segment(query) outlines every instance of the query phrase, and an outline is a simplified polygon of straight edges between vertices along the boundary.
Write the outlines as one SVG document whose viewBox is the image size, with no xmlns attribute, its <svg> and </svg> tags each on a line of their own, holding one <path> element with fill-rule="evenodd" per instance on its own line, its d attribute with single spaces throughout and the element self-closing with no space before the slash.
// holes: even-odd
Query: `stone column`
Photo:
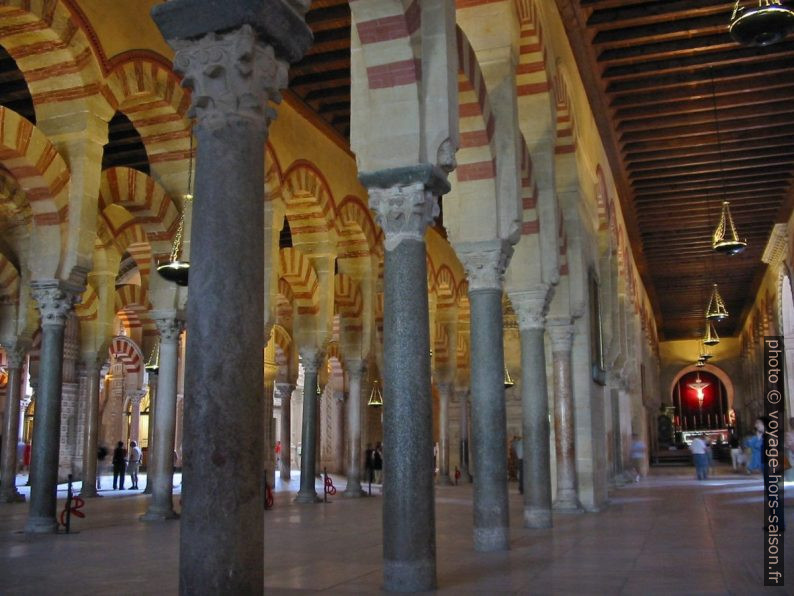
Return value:
<svg viewBox="0 0 794 596">
<path fill-rule="evenodd" d="M 317 393 L 317 381 L 319 368 L 322 363 L 324 354 L 320 349 L 312 346 L 300 348 L 300 355 L 304 370 L 303 405 L 301 445 L 301 466 L 300 489 L 295 498 L 296 503 L 314 503 L 320 501 L 316 493 L 315 487 L 317 432 L 318 404 L 320 397 Z"/>
<path fill-rule="evenodd" d="M 87 385 L 86 404 L 84 422 L 83 481 L 80 495 L 85 498 L 98 496 L 97 487 L 97 463 L 99 420 L 99 398 L 100 372 L 102 363 L 96 356 L 83 360 L 84 371 Z"/>
<path fill-rule="evenodd" d="M 130 432 L 129 437 L 130 441 L 135 441 L 139 446 L 140 442 L 140 406 L 142 399 L 145 395 L 145 392 L 135 392 L 130 398 L 130 410 L 131 414 L 130 419 Z"/>
<path fill-rule="evenodd" d="M 438 213 L 436 196 L 449 190 L 445 175 L 435 167 L 426 164 L 359 175 L 360 179 L 369 190 L 369 204 L 384 232 L 384 275 L 383 386 L 384 485 L 383 502 L 383 557 L 384 589 L 388 591 L 421 591 L 434 589 L 436 585 L 435 520 L 432 421 L 433 416 L 430 372 L 429 313 L 428 309 L 425 231 Z"/>
<path fill-rule="evenodd" d="M 281 465 L 280 476 L 282 480 L 289 482 L 291 477 L 291 397 L 294 386 L 287 383 L 276 383 L 276 390 L 281 399 L 281 416 L 280 420 L 281 430 Z"/>
<path fill-rule="evenodd" d="M 508 506 L 506 409 L 504 387 L 504 362 L 502 300 L 503 275 L 513 250 L 505 240 L 455 246 L 467 274 L 471 317 L 470 328 L 473 460 L 476 472 L 474 480 L 474 549 L 483 552 L 506 550 L 509 548 L 509 510 Z"/>
<path fill-rule="evenodd" d="M 159 374 L 159 368 L 148 372 L 149 388 L 149 415 L 147 439 L 147 448 L 146 471 L 147 476 L 146 485 L 143 494 L 152 494 L 153 486 L 153 479 L 156 474 L 155 469 L 154 444 L 156 417 L 157 389 Z"/>
<path fill-rule="evenodd" d="M 347 417 L 347 440 L 348 446 L 347 487 L 343 494 L 347 497 L 359 497 L 366 494 L 361 487 L 361 411 L 362 407 L 361 394 L 361 385 L 362 377 L 366 369 L 366 362 L 359 359 L 349 359 L 345 361 L 348 377 Z"/>
<path fill-rule="evenodd" d="M 460 403 L 460 461 L 461 483 L 471 483 L 473 480 L 469 467 L 469 403 L 468 405 L 469 392 L 468 388 L 458 388 Z"/>
<path fill-rule="evenodd" d="M 547 328 L 551 339 L 553 356 L 555 444 L 557 471 L 557 493 L 553 508 L 565 512 L 577 512 L 582 511 L 577 494 L 574 413 L 573 391 L 571 366 L 572 358 L 571 350 L 574 328 L 569 319 L 550 321 Z"/>
<path fill-rule="evenodd" d="M 140 521 L 162 521 L 179 517 L 173 508 L 173 483 L 178 361 L 179 336 L 184 323 L 172 314 L 164 316 L 153 311 L 152 316 L 160 333 L 160 353 L 158 387 L 155 416 L 154 449 L 151 453 L 155 465 L 151 475 L 152 495 L 146 513 L 140 517 Z"/>
<path fill-rule="evenodd" d="M 440 485 L 451 485 L 449 466 L 449 405 L 451 394 L 455 387 L 450 383 L 439 383 L 438 386 L 440 399 L 439 408 L 439 434 L 438 467 L 439 469 L 437 483 Z"/>
<path fill-rule="evenodd" d="M 528 528 L 552 528 L 552 505 L 550 451 L 550 436 L 545 351 L 545 317 L 548 301 L 548 287 L 534 292 L 512 292 L 510 296 L 514 309 L 517 313 L 521 339 L 521 381 L 524 496 L 524 526 Z"/>
<path fill-rule="evenodd" d="M 8 503 L 17 502 L 24 502 L 24 496 L 16 490 L 17 459 L 17 445 L 19 441 L 20 421 L 20 404 L 22 373 L 27 346 L 19 345 L 5 347 L 7 358 L 7 368 L 8 376 L 6 398 L 6 410 L 3 431 L 2 462 L 0 470 L 0 502 Z"/>
<path fill-rule="evenodd" d="M 31 488 L 29 509 L 25 533 L 54 533 L 57 529 L 57 488 L 60 442 L 62 372 L 65 325 L 78 291 L 65 290 L 58 282 L 32 283 L 31 296 L 37 301 L 41 319 L 42 336 L 36 406 L 33 431 L 32 457 L 30 473 Z"/>
<path fill-rule="evenodd" d="M 309 5 L 302 0 L 273 1 L 247 0 L 196 4 L 193 0 L 175 0 L 154 6 L 151 14 L 164 36 L 175 49 L 174 69 L 184 76 L 183 85 L 192 89 L 191 114 L 197 118 L 196 197 L 192 211 L 190 289 L 186 359 L 183 458 L 183 499 L 180 541 L 180 592 L 194 594 L 225 593 L 262 594 L 264 587 L 263 385 L 264 309 L 264 155 L 269 122 L 276 116 L 269 102 L 281 100 L 279 90 L 288 84 L 288 63 L 299 60 L 311 44 L 311 32 L 302 17 Z M 164 401 L 162 378 L 159 401 Z"/>
</svg>

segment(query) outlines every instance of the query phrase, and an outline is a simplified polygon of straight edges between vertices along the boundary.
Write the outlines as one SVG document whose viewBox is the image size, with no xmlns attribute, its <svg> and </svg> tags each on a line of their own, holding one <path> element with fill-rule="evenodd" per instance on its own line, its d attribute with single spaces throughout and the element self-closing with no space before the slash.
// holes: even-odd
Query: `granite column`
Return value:
<svg viewBox="0 0 794 596">
<path fill-rule="evenodd" d="M 320 397 L 317 393 L 318 374 L 319 368 L 322 363 L 324 355 L 320 349 L 315 347 L 302 347 L 300 351 L 301 359 L 304 369 L 303 408 L 301 446 L 301 466 L 300 489 L 295 498 L 295 503 L 314 503 L 320 501 L 315 489 L 316 460 L 318 403 Z"/>
<path fill-rule="evenodd" d="M 359 497 L 365 494 L 361 487 L 361 411 L 362 407 L 361 396 L 361 386 L 362 376 L 366 369 L 366 362 L 359 359 L 350 359 L 345 361 L 348 377 L 348 393 L 346 414 L 347 420 L 348 457 L 347 472 L 347 487 L 343 494 L 347 497 Z"/>
<path fill-rule="evenodd" d="M 520 331 L 522 374 L 521 380 L 524 495 L 523 520 L 526 528 L 552 528 L 552 504 L 550 450 L 550 430 L 546 374 L 545 329 L 545 317 L 548 301 L 548 287 L 532 292 L 514 292 L 509 295 L 518 317 Z"/>
<path fill-rule="evenodd" d="M 289 481 L 291 477 L 291 397 L 294 386 L 287 383 L 276 383 L 276 390 L 281 399 L 281 415 L 280 419 L 281 449 L 281 455 L 280 476 L 282 480 Z"/>
<path fill-rule="evenodd" d="M 58 282 L 33 284 L 31 294 L 38 304 L 41 320 L 42 335 L 36 408 L 34 420 L 32 454 L 30 473 L 31 490 L 28 517 L 25 527 L 25 533 L 56 533 L 58 525 L 56 518 L 61 416 L 61 394 L 65 322 L 72 311 L 72 307 L 77 291 L 63 289 Z"/>
<path fill-rule="evenodd" d="M 154 468 L 150 474 L 152 489 L 151 497 L 147 511 L 140 519 L 144 521 L 160 521 L 177 518 L 178 514 L 173 510 L 173 484 L 176 411 L 179 336 L 184 322 L 172 315 L 162 315 L 152 312 L 152 317 L 157 325 L 160 335 L 160 349 L 158 398 L 156 404 L 154 442 L 152 456 Z"/>
<path fill-rule="evenodd" d="M 471 319 L 470 333 L 473 461 L 476 472 L 474 480 L 474 547 L 476 551 L 485 552 L 509 549 L 509 511 L 507 477 L 507 440 L 504 377 L 502 298 L 503 276 L 513 248 L 505 241 L 497 241 L 459 245 L 455 247 L 467 273 Z"/>
<path fill-rule="evenodd" d="M 470 484 L 473 480 L 469 466 L 469 388 L 459 388 L 458 391 L 460 403 L 460 446 L 460 462 L 461 482 Z"/>
<path fill-rule="evenodd" d="M 572 373 L 572 343 L 574 328 L 570 320 L 556 320 L 549 323 L 548 330 L 552 345 L 553 363 L 555 444 L 557 471 L 557 494 L 553 506 L 555 510 L 567 512 L 582 512 L 577 493 L 574 412 Z"/>
<path fill-rule="evenodd" d="M 87 390 L 84 425 L 83 476 L 82 488 L 80 495 L 85 498 L 98 496 L 97 487 L 97 466 L 99 411 L 99 396 L 100 372 L 102 363 L 94 356 L 83 361 Z"/>
<path fill-rule="evenodd" d="M 0 472 L 0 502 L 8 503 L 25 501 L 24 496 L 16 490 L 17 459 L 17 445 L 19 441 L 20 401 L 22 385 L 22 372 L 27 346 L 17 345 L 15 346 L 5 346 L 8 374 L 6 400 L 6 410 L 3 430 L 2 461 Z"/>
<path fill-rule="evenodd" d="M 451 394 L 455 387 L 450 383 L 440 383 L 438 386 L 440 399 L 439 406 L 439 438 L 438 461 L 438 476 L 437 483 L 440 485 L 452 485 L 452 480 L 450 479 L 449 462 L 449 405 Z"/>
<path fill-rule="evenodd" d="M 154 451 L 155 433 L 156 417 L 157 389 L 159 374 L 159 359 L 158 361 L 158 367 L 148 371 L 149 393 L 149 414 L 147 439 L 146 470 L 147 478 L 145 488 L 142 494 L 152 494 L 153 486 L 153 480 L 156 475 Z"/>
<path fill-rule="evenodd" d="M 363 174 L 359 177 L 369 191 L 369 205 L 384 232 L 384 248 L 383 414 L 384 452 L 383 535 L 383 557 L 384 589 L 390 591 L 414 591 L 433 590 L 436 585 L 435 518 L 432 421 L 433 416 L 430 374 L 429 310 L 426 288 L 427 278 L 425 231 L 438 213 L 436 196 L 448 191 L 446 176 L 439 168 L 427 164 Z"/>
</svg>

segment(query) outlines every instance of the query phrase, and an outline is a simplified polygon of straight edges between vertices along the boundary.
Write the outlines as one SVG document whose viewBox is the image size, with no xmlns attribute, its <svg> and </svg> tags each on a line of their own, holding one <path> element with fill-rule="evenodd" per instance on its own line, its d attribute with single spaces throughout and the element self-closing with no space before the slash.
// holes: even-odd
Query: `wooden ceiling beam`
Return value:
<svg viewBox="0 0 794 596">
<path fill-rule="evenodd" d="M 595 8 L 587 20 L 587 26 L 600 30 L 604 30 L 604 28 L 623 27 L 631 25 L 649 25 L 653 23 L 666 22 L 672 19 L 687 16 L 725 14 L 725 0 L 656 0 L 658 1 L 639 4 L 621 5 L 613 7 Z"/>
</svg>

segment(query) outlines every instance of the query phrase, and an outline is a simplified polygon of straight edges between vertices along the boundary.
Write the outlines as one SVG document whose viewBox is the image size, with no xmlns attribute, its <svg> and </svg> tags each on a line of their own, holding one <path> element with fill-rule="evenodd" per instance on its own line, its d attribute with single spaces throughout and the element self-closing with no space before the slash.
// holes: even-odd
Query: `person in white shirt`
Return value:
<svg viewBox="0 0 794 596">
<path fill-rule="evenodd" d="M 707 450 L 708 448 L 704 440 L 705 435 L 701 435 L 694 438 L 690 446 L 690 450 L 693 455 L 694 463 L 696 471 L 696 478 L 699 480 L 706 480 L 708 475 L 708 459 Z"/>
<path fill-rule="evenodd" d="M 138 489 L 138 473 L 142 458 L 142 451 L 135 441 L 132 441 L 130 445 L 130 449 L 127 468 L 132 484 L 131 489 Z"/>
</svg>

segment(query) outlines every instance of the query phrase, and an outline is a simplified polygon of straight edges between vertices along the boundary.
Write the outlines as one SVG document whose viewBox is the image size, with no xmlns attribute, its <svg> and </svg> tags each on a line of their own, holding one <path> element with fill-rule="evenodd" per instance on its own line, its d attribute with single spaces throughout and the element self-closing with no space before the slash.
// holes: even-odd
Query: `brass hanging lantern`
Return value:
<svg viewBox="0 0 794 596">
<path fill-rule="evenodd" d="M 511 387 L 515 384 L 510 375 L 506 364 L 505 362 L 504 369 L 504 388 L 506 389 Z"/>
<path fill-rule="evenodd" d="M 149 357 L 147 361 L 144 366 L 145 370 L 151 374 L 157 374 L 159 371 L 159 357 L 160 345 L 158 341 L 150 353 Z"/>
<path fill-rule="evenodd" d="M 698 360 L 702 360 L 705 363 L 714 356 L 708 351 L 708 349 L 702 339 L 699 343 L 700 343 L 699 354 Z"/>
<path fill-rule="evenodd" d="M 740 253 L 746 248 L 747 244 L 746 240 L 740 240 L 736 231 L 730 210 L 729 201 L 723 201 L 720 219 L 712 238 L 712 247 L 717 252 L 729 255 L 735 255 Z"/>
<path fill-rule="evenodd" d="M 729 314 L 722 298 L 718 290 L 717 284 L 715 282 L 712 292 L 706 311 L 705 316 L 707 320 L 721 321 L 728 318 Z"/>
<path fill-rule="evenodd" d="M 712 346 L 716 345 L 721 341 L 716 331 L 712 322 L 707 320 L 706 323 L 706 328 L 704 336 L 702 340 L 703 344 L 707 346 Z"/>
<path fill-rule="evenodd" d="M 157 266 L 157 271 L 164 279 L 175 283 L 180 286 L 188 286 L 188 274 L 190 265 L 188 261 L 184 261 L 179 259 L 182 247 L 182 243 L 184 230 L 184 215 L 188 205 L 193 201 L 192 188 L 193 154 L 193 140 L 192 131 L 190 131 L 190 147 L 187 192 L 183 197 L 183 204 L 177 231 L 173 241 L 172 248 L 169 261 Z"/>
<path fill-rule="evenodd" d="M 696 367 L 701 368 L 705 366 L 705 361 L 699 359 L 695 364 Z"/>
<path fill-rule="evenodd" d="M 381 392 L 378 387 L 378 381 L 374 379 L 372 388 L 367 405 L 369 406 L 378 407 L 383 406 L 383 400 Z"/>
<path fill-rule="evenodd" d="M 778 0 L 737 0 L 730 20 L 729 31 L 734 40 L 741 44 L 755 46 L 766 46 L 783 40 L 794 28 L 794 11 L 784 5 Z"/>
</svg>

